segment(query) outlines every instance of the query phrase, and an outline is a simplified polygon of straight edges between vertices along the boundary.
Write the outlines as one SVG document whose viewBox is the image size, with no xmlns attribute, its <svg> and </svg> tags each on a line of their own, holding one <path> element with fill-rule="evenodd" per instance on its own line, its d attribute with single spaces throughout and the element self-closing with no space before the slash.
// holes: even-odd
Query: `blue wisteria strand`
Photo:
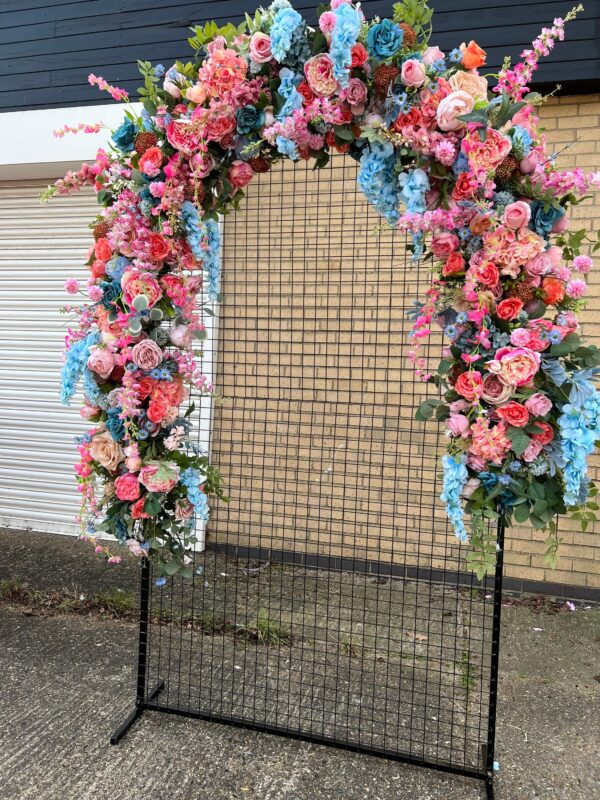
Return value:
<svg viewBox="0 0 600 800">
<path fill-rule="evenodd" d="M 581 404 L 568 403 L 563 406 L 561 415 L 557 420 L 561 433 L 561 450 L 565 465 L 563 473 L 565 488 L 564 500 L 567 506 L 577 506 L 586 502 L 588 491 L 588 458 L 594 451 L 596 442 L 600 439 L 600 393 L 596 391 Z"/>
<path fill-rule="evenodd" d="M 464 522 L 464 515 L 461 500 L 461 496 L 468 479 L 468 473 L 465 454 L 457 457 L 447 454 L 442 457 L 443 473 L 443 490 L 440 498 L 446 505 L 447 513 L 457 537 L 461 542 L 467 541 L 468 537 Z"/>
</svg>

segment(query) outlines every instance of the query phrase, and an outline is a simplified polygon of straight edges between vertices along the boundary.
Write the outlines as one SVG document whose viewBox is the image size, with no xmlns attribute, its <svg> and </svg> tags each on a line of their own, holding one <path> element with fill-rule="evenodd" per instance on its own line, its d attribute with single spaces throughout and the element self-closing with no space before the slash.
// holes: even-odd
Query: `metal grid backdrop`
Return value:
<svg viewBox="0 0 600 800">
<path fill-rule="evenodd" d="M 448 526 L 439 495 L 440 432 L 435 423 L 415 422 L 414 411 L 427 391 L 407 363 L 409 311 L 428 283 L 428 270 L 411 265 L 403 234 L 374 231 L 381 221 L 356 188 L 356 163 L 339 156 L 326 170 L 314 171 L 307 164 L 278 166 L 255 179 L 241 210 L 224 221 L 223 298 L 213 359 L 217 385 L 226 402 L 212 407 L 212 461 L 221 469 L 231 502 L 213 507 L 205 552 L 196 554 L 194 579 L 155 588 L 149 568 L 143 568 L 141 636 L 136 716 L 150 708 L 252 727 L 395 758 L 485 779 L 491 797 L 502 567 L 482 585 L 464 570 L 465 555 Z"/>
</svg>

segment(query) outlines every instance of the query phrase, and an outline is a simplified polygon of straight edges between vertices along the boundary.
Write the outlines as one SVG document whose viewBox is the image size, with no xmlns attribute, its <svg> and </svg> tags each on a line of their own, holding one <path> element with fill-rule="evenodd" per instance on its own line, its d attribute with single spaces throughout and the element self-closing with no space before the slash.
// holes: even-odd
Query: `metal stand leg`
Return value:
<svg viewBox="0 0 600 800">
<path fill-rule="evenodd" d="M 495 796 L 494 791 L 494 786 L 493 777 L 486 777 L 486 800 L 494 800 Z"/>
<path fill-rule="evenodd" d="M 115 731 L 110 738 L 110 743 L 115 746 L 141 715 L 147 706 L 158 694 L 164 687 L 164 681 L 160 681 L 150 692 L 146 694 L 148 637 L 149 609 L 150 585 L 150 566 L 147 559 L 143 559 L 141 567 L 140 596 L 140 620 L 138 646 L 138 666 L 135 708 L 124 721 Z"/>
</svg>

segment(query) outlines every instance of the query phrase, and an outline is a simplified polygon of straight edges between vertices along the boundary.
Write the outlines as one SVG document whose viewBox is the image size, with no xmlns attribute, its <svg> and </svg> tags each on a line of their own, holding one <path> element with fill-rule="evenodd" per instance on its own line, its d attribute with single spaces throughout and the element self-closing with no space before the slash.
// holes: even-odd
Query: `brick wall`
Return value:
<svg viewBox="0 0 600 800">
<path fill-rule="evenodd" d="M 215 412 L 213 458 L 223 471 L 232 503 L 215 511 L 208 535 L 228 544 L 309 552 L 323 556 L 382 560 L 424 567 L 459 568 L 464 557 L 448 530 L 441 505 L 436 499 L 441 487 L 435 461 L 441 449 L 435 425 L 414 422 L 414 410 L 425 393 L 406 365 L 409 306 L 427 285 L 428 275 L 407 263 L 402 235 L 375 231 L 378 219 L 355 188 L 356 164 L 340 156 L 328 170 L 314 173 L 303 165 L 278 167 L 252 184 L 242 210 L 225 221 L 222 309 L 220 313 L 217 367 L 219 389 L 228 400 Z M 513 528 L 507 536 L 506 571 L 510 577 L 600 587 L 600 542 L 592 529 L 584 535 L 569 523 L 561 524 L 562 556 L 555 572 L 543 566 L 544 535 L 524 527 Z M 549 140 L 557 150 L 578 138 L 561 156 L 560 164 L 591 169 L 600 165 L 596 142 L 600 111 L 599 96 L 551 100 L 542 111 Z M 583 318 L 592 337 L 600 306 L 600 272 L 592 282 L 592 299 Z M 574 224 L 595 229 L 598 198 L 573 210 Z"/>
</svg>

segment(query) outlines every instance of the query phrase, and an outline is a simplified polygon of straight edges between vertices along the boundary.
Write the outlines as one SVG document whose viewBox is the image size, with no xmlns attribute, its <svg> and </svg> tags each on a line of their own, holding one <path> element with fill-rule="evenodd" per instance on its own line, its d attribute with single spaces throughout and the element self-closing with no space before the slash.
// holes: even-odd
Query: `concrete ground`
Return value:
<svg viewBox="0 0 600 800">
<path fill-rule="evenodd" d="M 469 800 L 485 796 L 476 782 L 366 756 L 234 728 L 148 712 L 117 748 L 108 746 L 108 736 L 132 707 L 136 629 L 134 623 L 107 619 L 96 613 L 83 617 L 68 613 L 45 615 L 22 603 L 6 601 L 0 603 L 0 800 L 208 800 L 242 799 L 255 800 L 324 800 L 328 799 Z M 600 766 L 597 756 L 600 737 L 600 610 L 578 605 L 576 612 L 553 608 L 556 613 L 536 612 L 525 606 L 509 605 L 503 611 L 497 750 L 500 765 L 495 796 L 501 800 L 596 800 L 600 794 Z M 96 560 L 87 547 L 73 539 L 0 532 L 0 578 L 21 578 L 33 589 L 47 592 L 73 587 L 88 593 L 111 589 L 136 590 L 137 570 L 134 563 L 111 569 Z"/>
</svg>

